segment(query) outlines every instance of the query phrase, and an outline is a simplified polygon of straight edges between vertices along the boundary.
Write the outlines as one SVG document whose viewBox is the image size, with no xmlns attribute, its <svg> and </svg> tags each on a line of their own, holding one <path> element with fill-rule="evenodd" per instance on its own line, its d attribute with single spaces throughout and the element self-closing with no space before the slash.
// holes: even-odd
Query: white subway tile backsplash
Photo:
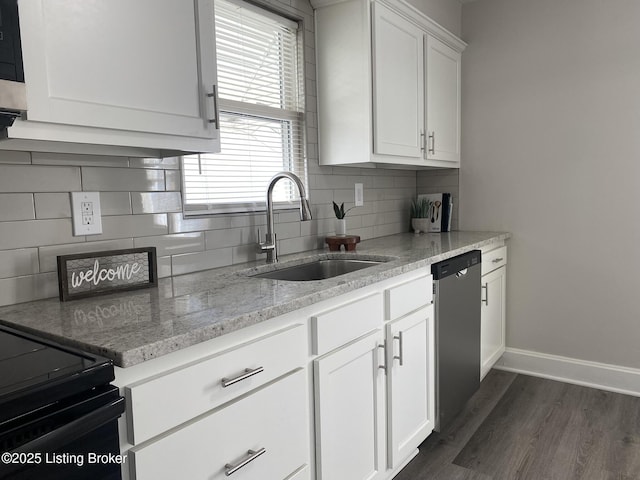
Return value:
<svg viewBox="0 0 640 480">
<path fill-rule="evenodd" d="M 242 237 L 243 229 L 226 229 L 222 230 L 213 230 L 205 232 L 206 244 L 206 250 L 212 250 L 226 247 L 230 247 L 243 244 Z"/>
<path fill-rule="evenodd" d="M 178 170 L 170 170 L 166 171 L 165 170 L 166 184 L 165 190 L 169 191 L 182 191 L 181 178 L 181 172 Z"/>
<path fill-rule="evenodd" d="M 81 191 L 80 171 L 80 167 L 58 166 L 12 165 L 0 165 L 0 192 L 6 193 L 19 192 L 25 193 L 46 192 L 62 192 Z"/>
<path fill-rule="evenodd" d="M 0 279 L 0 306 L 9 305 L 41 299 L 54 297 L 58 296 L 58 288 L 57 273 L 46 273 L 39 274 Z"/>
<path fill-rule="evenodd" d="M 395 178 L 397 177 L 387 176 L 375 176 L 373 182 L 373 188 L 393 188 L 395 183 Z"/>
<path fill-rule="evenodd" d="M 354 235 L 360 236 L 361 240 L 362 241 L 373 238 L 375 238 L 374 231 L 374 227 L 363 227 L 347 233 Z"/>
<path fill-rule="evenodd" d="M 208 250 L 204 252 L 192 253 L 177 255 L 172 256 L 172 275 L 179 275 L 228 265 L 232 265 L 232 253 L 233 249 L 229 247 L 215 250 Z"/>
<path fill-rule="evenodd" d="M 125 157 L 98 155 L 90 155 L 70 154 L 54 153 L 32 152 L 32 163 L 43 165 L 70 165 L 81 166 L 85 165 L 90 166 L 123 167 L 128 167 L 129 163 L 129 159 Z"/>
<path fill-rule="evenodd" d="M 79 242 L 84 242 L 84 237 L 74 237 L 72 234 L 72 225 L 70 219 L 56 219 L 54 220 L 39 220 L 8 222 L 0 222 L 0 250 L 61 244 Z"/>
<path fill-rule="evenodd" d="M 135 247 L 156 247 L 158 256 L 165 256 L 203 251 L 205 250 L 205 232 L 194 232 L 192 233 L 176 234 L 135 238 L 134 243 Z"/>
<path fill-rule="evenodd" d="M 292 238 L 300 236 L 301 228 L 301 222 L 298 220 L 297 222 L 285 223 L 275 223 L 274 228 L 278 240 L 280 240 Z"/>
<path fill-rule="evenodd" d="M 23 194 L 0 194 L 0 221 L 27 220 L 35 219 L 33 194 L 28 193 Z"/>
<path fill-rule="evenodd" d="M 39 272 L 38 252 L 38 248 L 29 248 L 25 249 L 7 250 L 0 251 L 0 279 L 34 274 Z"/>
<path fill-rule="evenodd" d="M 278 249 L 279 255 L 284 255 L 294 253 L 321 248 L 323 248 L 324 239 L 314 236 L 309 237 L 296 237 L 280 240 L 278 240 Z"/>
<path fill-rule="evenodd" d="M 224 215 L 211 217 L 193 218 L 183 218 L 183 213 L 168 213 L 169 225 L 169 233 L 180 233 L 200 231 L 229 228 L 231 227 L 231 217 Z"/>
<path fill-rule="evenodd" d="M 301 222 L 300 216 L 300 212 L 298 208 L 293 210 L 283 210 L 278 212 L 274 214 L 274 220 L 276 223 Z"/>
<path fill-rule="evenodd" d="M 57 270 L 57 255 L 68 255 L 78 253 L 85 253 L 134 248 L 133 239 L 120 239 L 105 241 L 87 242 L 72 244 L 67 244 L 39 247 L 39 254 L 40 272 L 52 272 Z"/>
<path fill-rule="evenodd" d="M 182 212 L 181 192 L 131 192 L 131 201 L 134 214 L 144 213 Z"/>
<path fill-rule="evenodd" d="M 255 213 L 253 214 L 246 214 L 234 215 L 229 217 L 230 223 L 229 228 L 248 227 L 257 228 L 266 226 L 266 213 Z"/>
<path fill-rule="evenodd" d="M 0 150 L 0 163 L 17 164 L 31 164 L 31 152 L 25 152 L 6 150 Z"/>
<path fill-rule="evenodd" d="M 103 233 L 99 235 L 95 235 L 87 236 L 87 241 L 93 241 L 124 238 L 128 238 L 160 235 L 168 233 L 167 218 L 166 214 L 144 214 L 140 215 L 104 216 L 102 220 Z"/>
<path fill-rule="evenodd" d="M 180 157 L 166 157 L 164 158 L 129 158 L 129 166 L 132 168 L 155 168 L 168 170 L 173 169 L 180 169 Z"/>
<path fill-rule="evenodd" d="M 41 219 L 71 218 L 71 210 L 70 193 L 36 193 L 34 195 L 36 218 Z"/>
<path fill-rule="evenodd" d="M 259 260 L 261 258 L 266 258 L 264 254 L 258 253 L 257 249 L 255 244 L 248 244 L 246 245 L 242 245 L 236 246 L 232 248 L 232 258 L 233 264 L 245 263 L 247 262 Z"/>
<path fill-rule="evenodd" d="M 165 256 L 163 257 L 157 257 L 157 270 L 158 278 L 164 278 L 172 276 L 171 263 L 171 256 Z"/>
<path fill-rule="evenodd" d="M 385 224 L 381 225 L 377 225 L 373 227 L 373 236 L 376 237 L 391 235 L 407 232 L 409 231 L 409 221 L 407 220 L 406 222 L 400 223 Z"/>
<path fill-rule="evenodd" d="M 132 213 L 131 200 L 129 192 L 100 192 L 101 211 L 103 216 L 122 215 L 127 215 Z"/>
<path fill-rule="evenodd" d="M 84 191 L 161 191 L 165 190 L 165 177 L 164 170 L 150 169 L 117 168 L 99 167 L 82 167 L 82 187 Z"/>
</svg>

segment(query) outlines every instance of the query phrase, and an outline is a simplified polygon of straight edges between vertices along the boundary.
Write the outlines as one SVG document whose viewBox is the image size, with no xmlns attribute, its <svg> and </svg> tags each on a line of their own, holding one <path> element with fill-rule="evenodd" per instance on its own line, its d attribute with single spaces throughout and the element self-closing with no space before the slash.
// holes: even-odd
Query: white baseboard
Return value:
<svg viewBox="0 0 640 480">
<path fill-rule="evenodd" d="M 640 369 L 588 361 L 512 348 L 507 348 L 504 354 L 493 367 L 497 369 L 536 376 L 599 389 L 640 397 Z"/>
</svg>

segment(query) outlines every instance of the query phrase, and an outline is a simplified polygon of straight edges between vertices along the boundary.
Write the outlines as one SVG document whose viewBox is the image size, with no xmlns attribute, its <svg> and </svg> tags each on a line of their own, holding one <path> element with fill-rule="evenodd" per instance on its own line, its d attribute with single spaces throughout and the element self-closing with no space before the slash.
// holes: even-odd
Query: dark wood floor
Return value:
<svg viewBox="0 0 640 480">
<path fill-rule="evenodd" d="M 493 370 L 485 378 L 480 388 L 461 413 L 444 432 L 432 434 L 421 446 L 419 454 L 394 480 L 602 480 L 640 480 L 640 398 L 593 389 L 539 378 Z"/>
</svg>

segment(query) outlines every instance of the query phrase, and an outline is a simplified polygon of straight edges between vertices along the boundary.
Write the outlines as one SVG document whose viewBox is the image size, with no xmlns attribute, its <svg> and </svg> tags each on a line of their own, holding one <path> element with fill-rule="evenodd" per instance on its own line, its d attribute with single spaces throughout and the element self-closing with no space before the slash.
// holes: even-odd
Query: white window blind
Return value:
<svg viewBox="0 0 640 480">
<path fill-rule="evenodd" d="M 215 4 L 218 78 L 218 87 L 220 99 L 221 153 L 183 156 L 183 186 L 184 210 L 186 215 L 256 211 L 265 209 L 265 195 L 269 179 L 277 172 L 287 170 L 296 174 L 307 184 L 304 131 L 304 101 L 300 52 L 301 48 L 297 23 L 248 3 L 225 0 L 217 0 Z M 297 193 L 291 182 L 279 181 L 274 192 L 274 202 L 285 206 L 297 199 Z"/>
</svg>

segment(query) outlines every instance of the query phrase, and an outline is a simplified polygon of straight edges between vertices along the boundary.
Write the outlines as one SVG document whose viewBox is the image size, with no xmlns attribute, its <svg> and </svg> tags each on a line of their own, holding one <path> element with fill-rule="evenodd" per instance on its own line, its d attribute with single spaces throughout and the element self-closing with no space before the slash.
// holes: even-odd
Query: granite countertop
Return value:
<svg viewBox="0 0 640 480">
<path fill-rule="evenodd" d="M 509 233 L 489 232 L 450 232 L 442 234 L 400 234 L 368 240 L 359 244 L 357 253 L 331 253 L 325 250 L 311 251 L 281 257 L 278 266 L 304 263 L 320 255 L 329 258 L 337 256 L 363 258 L 394 257 L 388 261 L 372 267 L 329 279 L 314 281 L 298 282 L 253 278 L 247 275 L 275 268 L 261 261 L 161 279 L 157 289 L 147 289 L 61 303 L 57 298 L 19 304 L 0 308 L 0 323 L 4 324 L 112 359 L 117 366 L 127 367 L 228 333 L 380 281 L 510 237 Z"/>
</svg>

